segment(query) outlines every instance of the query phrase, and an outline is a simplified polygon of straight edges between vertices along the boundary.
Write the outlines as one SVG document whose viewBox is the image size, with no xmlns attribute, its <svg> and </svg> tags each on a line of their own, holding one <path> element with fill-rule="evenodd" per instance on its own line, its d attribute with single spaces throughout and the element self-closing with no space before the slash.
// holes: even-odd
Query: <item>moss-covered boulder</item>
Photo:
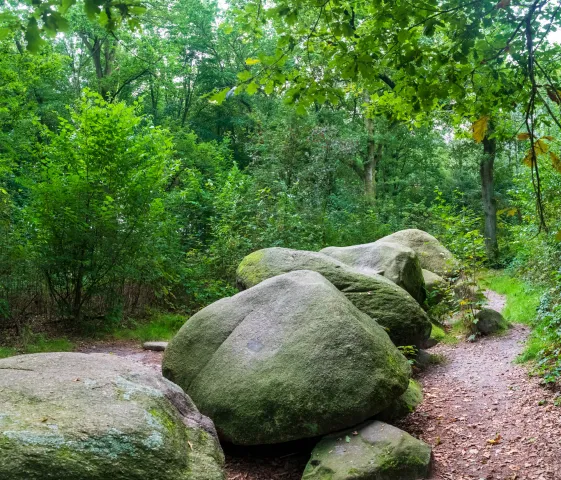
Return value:
<svg viewBox="0 0 561 480">
<path fill-rule="evenodd" d="M 423 400 L 423 395 L 421 386 L 414 380 L 410 379 L 409 386 L 405 393 L 396 399 L 389 407 L 375 417 L 379 420 L 390 423 L 404 418 L 411 413 L 414 412 L 417 407 Z"/>
<path fill-rule="evenodd" d="M 410 365 L 391 341 L 384 329 L 354 306 L 350 301 L 320 274 L 310 271 L 296 271 L 271 278 L 230 298 L 223 299 L 203 309 L 188 320 L 169 344 L 164 355 L 163 374 L 184 388 L 197 404 L 201 412 L 213 419 L 219 434 L 225 441 L 243 445 L 272 444 L 321 435 L 359 423 L 383 410 L 409 387 Z"/>
<path fill-rule="evenodd" d="M 150 478 L 169 480 L 221 480 L 225 478 L 223 470 L 224 459 L 212 422 L 201 414 L 182 390 L 147 367 L 112 355 L 68 353 L 52 353 L 17 356 L 0 361 L 0 478 L 4 480 L 143 480 Z"/>
<path fill-rule="evenodd" d="M 241 263 L 237 271 L 237 281 L 240 288 L 250 288 L 269 278 L 285 273 L 298 270 L 311 270 L 321 274 L 343 293 L 357 307 L 387 329 L 389 336 L 396 345 L 414 345 L 421 348 L 429 337 L 431 332 L 431 323 L 425 312 L 409 294 L 387 278 L 373 273 L 367 274 L 359 271 L 325 254 L 277 247 L 260 250 L 248 255 Z"/>
<path fill-rule="evenodd" d="M 483 335 L 489 335 L 501 331 L 505 330 L 508 326 L 507 322 L 502 315 L 502 314 L 495 310 L 486 308 L 478 312 L 475 317 L 476 321 L 475 326 L 477 331 Z"/>
<path fill-rule="evenodd" d="M 444 297 L 445 290 L 447 285 L 446 280 L 442 277 L 430 271 L 424 269 L 422 270 L 427 296 L 427 303 L 430 305 L 435 305 L 441 302 Z"/>
<path fill-rule="evenodd" d="M 416 254 L 412 249 L 394 242 L 380 240 L 374 243 L 345 247 L 332 247 L 324 248 L 321 252 L 365 273 L 382 275 L 408 292 L 419 304 L 424 305 L 426 294 L 422 269 Z"/>
<path fill-rule="evenodd" d="M 374 421 L 356 428 L 325 437 L 315 448 L 312 453 L 301 480 L 416 480 L 429 477 L 431 463 L 431 448 L 426 444 L 403 431 L 380 421 Z"/>
<path fill-rule="evenodd" d="M 454 255 L 433 236 L 428 233 L 418 229 L 406 229 L 382 238 L 380 241 L 395 243 L 408 247 L 414 250 L 418 256 L 422 268 L 441 276 L 447 276 L 454 272 L 458 266 L 458 262 Z"/>
</svg>

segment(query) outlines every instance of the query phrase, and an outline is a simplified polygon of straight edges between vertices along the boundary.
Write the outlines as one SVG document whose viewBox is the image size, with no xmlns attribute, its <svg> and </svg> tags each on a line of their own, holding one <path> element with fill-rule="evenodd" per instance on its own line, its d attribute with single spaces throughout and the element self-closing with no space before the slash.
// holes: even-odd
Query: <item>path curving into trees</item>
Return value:
<svg viewBox="0 0 561 480">
<path fill-rule="evenodd" d="M 542 387 L 539 378 L 529 377 L 527 367 L 513 363 L 522 351 L 530 328 L 517 324 L 504 335 L 480 339 L 475 343 L 462 342 L 454 346 L 441 344 L 431 349 L 431 353 L 440 355 L 445 359 L 442 364 L 430 368 L 419 377 L 424 389 L 424 401 L 413 414 L 403 421 L 401 427 L 433 446 L 434 466 L 431 479 L 446 480 L 490 479 L 512 480 L 533 479 L 546 480 L 561 479 L 561 425 L 558 407 L 555 406 L 556 392 Z M 505 300 L 494 292 L 486 292 L 491 307 L 500 309 Z"/>
</svg>

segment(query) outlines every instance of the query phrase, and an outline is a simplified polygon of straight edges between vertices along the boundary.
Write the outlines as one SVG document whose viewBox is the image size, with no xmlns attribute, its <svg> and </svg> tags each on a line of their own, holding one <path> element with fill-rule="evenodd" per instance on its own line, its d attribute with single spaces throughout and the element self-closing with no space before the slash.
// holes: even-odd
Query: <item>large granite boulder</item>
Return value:
<svg viewBox="0 0 561 480">
<path fill-rule="evenodd" d="M 224 458 L 212 422 L 201 414 L 181 389 L 143 365 L 113 355 L 68 353 L 51 353 L 17 356 L 0 361 L 0 477 L 4 480 L 144 480 L 148 478 L 167 480 L 221 480 L 225 478 L 223 468 Z"/>
<path fill-rule="evenodd" d="M 220 300 L 200 311 L 188 320 L 169 344 L 164 355 L 163 374 L 184 388 L 204 414 L 212 418 L 222 439 L 235 444 L 248 445 L 280 443 L 324 434 L 359 423 L 383 410 L 408 388 L 410 369 L 408 362 L 391 341 L 384 329 L 354 306 L 350 301 L 320 274 L 310 271 L 297 271 L 274 277 L 232 297 Z"/>
<path fill-rule="evenodd" d="M 440 276 L 430 271 L 424 269 L 422 270 L 427 296 L 427 303 L 432 306 L 437 304 L 441 302 L 445 296 L 445 292 L 447 285 L 446 280 Z"/>
<path fill-rule="evenodd" d="M 454 272 L 458 266 L 458 261 L 450 251 L 446 248 L 433 236 L 426 232 L 416 229 L 406 229 L 387 236 L 379 240 L 385 242 L 396 243 L 412 249 L 416 252 L 420 261 L 422 268 L 441 276 L 447 276 Z"/>
<path fill-rule="evenodd" d="M 419 305 L 407 292 L 385 277 L 372 273 L 363 273 L 327 255 L 320 253 L 275 247 L 257 251 L 247 256 L 241 263 L 237 271 L 237 283 L 240 288 L 250 288 L 269 278 L 296 270 L 310 270 L 320 273 L 345 295 L 355 306 L 386 328 L 391 339 L 397 346 L 408 345 L 423 346 L 431 334 L 431 324 L 427 315 Z"/>
<path fill-rule="evenodd" d="M 405 393 L 393 401 L 389 407 L 375 417 L 377 419 L 386 422 L 391 423 L 404 418 L 411 413 L 415 411 L 418 405 L 422 402 L 423 398 L 422 388 L 415 380 L 411 379 L 408 388 Z"/>
<path fill-rule="evenodd" d="M 312 452 L 310 460 L 305 469 L 302 480 L 416 480 L 429 477 L 431 463 L 431 449 L 428 445 L 405 432 L 388 424 L 378 421 L 374 421 L 352 429 L 328 436 L 321 440 Z"/>
<path fill-rule="evenodd" d="M 408 292 L 419 304 L 424 305 L 426 294 L 422 270 L 418 257 L 412 249 L 394 242 L 380 240 L 373 243 L 344 247 L 328 247 L 320 251 L 364 273 L 382 275 Z"/>
</svg>

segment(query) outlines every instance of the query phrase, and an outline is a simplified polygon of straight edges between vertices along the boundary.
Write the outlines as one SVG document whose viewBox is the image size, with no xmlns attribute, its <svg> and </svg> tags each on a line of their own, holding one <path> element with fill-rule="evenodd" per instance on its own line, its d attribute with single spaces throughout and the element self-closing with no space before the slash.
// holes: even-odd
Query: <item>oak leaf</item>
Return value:
<svg viewBox="0 0 561 480">
<path fill-rule="evenodd" d="M 561 173 L 561 159 L 557 154 L 550 150 L 549 155 L 552 162 L 552 167 L 560 173 Z"/>
<path fill-rule="evenodd" d="M 488 128 L 488 124 L 489 118 L 488 116 L 484 116 L 480 118 L 480 119 L 473 123 L 472 127 L 473 135 L 473 139 L 479 144 L 484 138 Z"/>
</svg>

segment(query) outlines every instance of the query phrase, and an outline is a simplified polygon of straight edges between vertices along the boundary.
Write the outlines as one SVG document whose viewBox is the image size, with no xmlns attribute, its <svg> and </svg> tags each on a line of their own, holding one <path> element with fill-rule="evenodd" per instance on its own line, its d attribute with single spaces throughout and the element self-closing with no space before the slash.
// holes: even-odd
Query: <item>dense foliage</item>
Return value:
<svg viewBox="0 0 561 480">
<path fill-rule="evenodd" d="M 70 327 L 107 327 L 152 308 L 190 312 L 233 292 L 235 267 L 244 256 L 258 248 L 278 246 L 315 250 L 328 246 L 366 243 L 403 228 L 420 228 L 436 235 L 474 271 L 486 261 L 492 266 L 507 266 L 555 289 L 560 284 L 561 248 L 559 125 L 559 47 L 554 40 L 560 13 L 551 2 L 427 1 L 412 9 L 409 1 L 357 3 L 344 2 L 238 1 L 225 5 L 206 0 L 136 2 L 43 0 L 35 2 L 2 2 L 0 21 L 0 327 L 24 334 L 32 321 L 62 320 Z M 558 319 L 557 302 L 544 298 L 542 317 Z M 549 345 L 561 336 L 553 319 Z M 554 346 L 545 357 L 560 356 Z"/>
</svg>

